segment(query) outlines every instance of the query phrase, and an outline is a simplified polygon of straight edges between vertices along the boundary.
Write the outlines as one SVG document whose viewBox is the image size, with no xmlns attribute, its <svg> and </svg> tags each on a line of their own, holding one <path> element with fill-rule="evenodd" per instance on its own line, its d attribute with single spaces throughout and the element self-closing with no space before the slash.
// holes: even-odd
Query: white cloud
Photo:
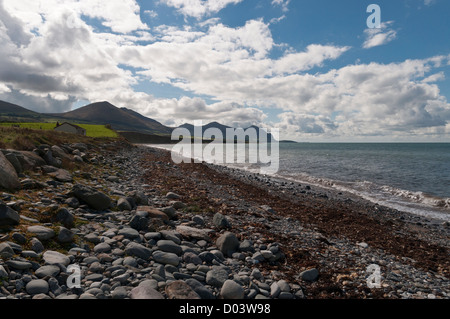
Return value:
<svg viewBox="0 0 450 319">
<path fill-rule="evenodd" d="M 397 32 L 391 29 L 391 25 L 394 23 L 391 21 L 382 23 L 380 28 L 366 29 L 364 32 L 366 39 L 363 44 L 363 48 L 367 49 L 378 46 L 387 44 L 397 38 Z"/>
<path fill-rule="evenodd" d="M 282 10 L 285 12 L 287 12 L 289 10 L 288 7 L 291 0 L 272 0 L 271 4 L 275 6 L 281 6 Z"/>
<path fill-rule="evenodd" d="M 236 4 L 241 2 L 244 0 L 161 0 L 160 2 L 165 4 L 176 9 L 181 13 L 186 16 L 190 16 L 199 19 L 206 16 L 216 13 L 220 11 L 227 6 L 231 4 Z"/>
</svg>

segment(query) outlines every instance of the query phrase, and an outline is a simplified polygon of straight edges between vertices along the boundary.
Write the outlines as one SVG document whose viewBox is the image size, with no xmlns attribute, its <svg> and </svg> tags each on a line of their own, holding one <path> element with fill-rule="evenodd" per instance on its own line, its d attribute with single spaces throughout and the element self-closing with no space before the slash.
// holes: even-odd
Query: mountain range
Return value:
<svg viewBox="0 0 450 319">
<path fill-rule="evenodd" d="M 21 106 L 0 100 L 0 122 L 69 122 L 83 124 L 98 124 L 105 125 L 109 124 L 115 130 L 119 132 L 128 132 L 139 133 L 141 137 L 146 134 L 164 136 L 170 136 L 175 128 L 166 126 L 155 120 L 144 116 L 128 108 L 119 108 L 106 101 L 93 103 L 69 112 L 61 113 L 40 113 L 29 110 Z M 226 129 L 231 127 L 215 122 L 203 126 L 202 132 L 209 128 L 216 128 L 220 130 L 225 138 L 226 134 Z M 179 127 L 188 129 L 192 136 L 194 137 L 195 130 L 193 124 L 184 124 Z M 256 129 L 257 135 L 259 139 L 259 128 L 255 126 L 250 126 Z M 269 133 L 268 139 L 270 142 L 273 138 Z"/>
</svg>

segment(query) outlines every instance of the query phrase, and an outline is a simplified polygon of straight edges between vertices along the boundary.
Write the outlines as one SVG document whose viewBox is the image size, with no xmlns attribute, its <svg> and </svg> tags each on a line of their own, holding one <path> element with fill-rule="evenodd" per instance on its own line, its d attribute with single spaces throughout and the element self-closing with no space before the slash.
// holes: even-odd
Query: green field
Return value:
<svg viewBox="0 0 450 319">
<path fill-rule="evenodd" d="M 73 123 L 85 129 L 86 129 L 86 135 L 89 137 L 110 137 L 114 138 L 119 136 L 115 131 L 108 128 L 104 125 L 79 124 Z M 19 126 L 21 128 L 27 128 L 35 130 L 45 130 L 47 131 L 52 130 L 56 127 L 56 123 L 0 123 L 0 126 L 11 127 L 15 125 Z"/>
</svg>

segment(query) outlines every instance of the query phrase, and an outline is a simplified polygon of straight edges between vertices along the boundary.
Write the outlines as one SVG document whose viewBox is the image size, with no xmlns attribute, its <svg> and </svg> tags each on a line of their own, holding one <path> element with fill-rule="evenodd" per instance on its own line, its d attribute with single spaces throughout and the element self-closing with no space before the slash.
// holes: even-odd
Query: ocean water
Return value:
<svg viewBox="0 0 450 319">
<path fill-rule="evenodd" d="M 376 203 L 407 212 L 433 218 L 450 221 L 450 143 L 279 143 L 279 170 L 274 176 L 336 190 L 349 192 Z M 256 172 L 260 169 L 258 164 L 240 164 L 230 163 L 226 165 Z M 172 149 L 171 144 L 157 147 Z"/>
</svg>

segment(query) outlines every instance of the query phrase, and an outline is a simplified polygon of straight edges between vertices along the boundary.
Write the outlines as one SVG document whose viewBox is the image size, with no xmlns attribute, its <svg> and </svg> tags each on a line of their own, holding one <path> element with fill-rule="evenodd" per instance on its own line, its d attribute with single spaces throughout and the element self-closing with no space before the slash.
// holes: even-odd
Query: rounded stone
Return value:
<svg viewBox="0 0 450 319">
<path fill-rule="evenodd" d="M 226 280 L 221 289 L 221 296 L 225 299 L 243 299 L 244 297 L 244 288 L 233 280 Z"/>
<path fill-rule="evenodd" d="M 48 282 L 42 279 L 36 279 L 38 280 L 33 280 L 29 282 L 26 286 L 26 289 L 27 293 L 32 295 L 39 294 L 47 294 L 49 290 L 49 287 Z"/>
</svg>

